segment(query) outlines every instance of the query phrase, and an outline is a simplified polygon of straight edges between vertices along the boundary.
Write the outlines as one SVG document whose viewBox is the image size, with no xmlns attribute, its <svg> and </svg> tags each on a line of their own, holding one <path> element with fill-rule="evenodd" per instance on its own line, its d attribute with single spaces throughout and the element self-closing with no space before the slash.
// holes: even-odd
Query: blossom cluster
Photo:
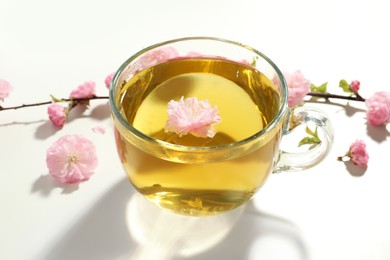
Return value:
<svg viewBox="0 0 390 260">
<path fill-rule="evenodd" d="M 305 79 L 303 75 L 299 70 L 291 74 L 284 72 L 289 94 L 289 98 L 288 103 L 291 108 L 303 105 L 303 101 L 305 97 L 310 91 L 324 93 L 324 97 L 330 97 L 327 93 L 326 86 L 328 84 L 323 84 L 319 87 L 311 84 L 309 80 Z M 378 126 L 385 125 L 390 122 L 390 92 L 381 91 L 375 93 L 364 102 L 367 108 L 366 113 L 366 117 L 368 125 Z M 367 151 L 365 142 L 359 139 L 352 143 L 346 155 L 338 158 L 342 161 L 342 158 L 347 157 L 356 165 L 362 167 L 367 167 L 369 156 Z M 360 96 L 358 92 L 360 89 L 360 81 L 354 80 L 349 83 L 345 80 L 340 80 L 339 87 L 343 89 L 344 92 L 349 94 L 357 100 L 364 101 L 364 99 Z"/>
<path fill-rule="evenodd" d="M 52 103 L 48 106 L 47 111 L 50 120 L 54 125 L 58 127 L 62 127 L 66 123 L 69 112 L 77 105 L 88 105 L 91 98 L 95 97 L 96 91 L 96 83 L 92 81 L 87 81 L 80 85 L 76 88 L 72 90 L 69 96 L 70 101 L 64 101 L 63 99 L 59 99 L 52 97 Z M 106 77 L 105 82 L 106 87 L 109 88 L 114 74 L 113 72 Z M 66 106 L 62 105 L 64 102 L 67 104 Z"/>
<path fill-rule="evenodd" d="M 98 164 L 96 149 L 93 143 L 86 138 L 80 135 L 65 135 L 55 142 L 48 149 L 46 155 L 46 163 L 49 170 L 49 174 L 58 181 L 64 183 L 76 183 L 88 180 L 93 173 Z M 52 98 L 52 104 L 49 105 L 47 110 L 50 121 L 57 127 L 62 127 L 65 123 L 69 112 L 75 105 L 89 105 L 88 99 L 93 98 L 96 92 L 96 83 L 92 81 L 86 81 L 75 89 L 71 91 L 69 104 L 66 108 L 59 103 L 64 101 Z M 106 87 L 109 88 L 112 78 L 114 74 L 112 73 L 106 77 L 105 82 Z M 103 134 L 106 131 L 100 126 L 93 128 L 94 132 Z M 83 101 L 75 103 L 74 99 L 80 99 Z"/>
<path fill-rule="evenodd" d="M 57 99 L 53 97 L 52 104 L 48 106 L 47 112 L 50 120 L 54 125 L 58 127 L 62 127 L 65 123 L 67 119 L 69 113 L 71 109 L 75 107 L 77 104 L 71 101 L 69 103 L 67 107 L 63 106 L 59 103 L 63 101 Z M 92 81 L 86 81 L 75 89 L 71 91 L 69 98 L 72 100 L 77 99 L 86 99 L 91 98 L 95 96 L 96 87 L 96 83 Z"/>
<path fill-rule="evenodd" d="M 46 156 L 46 162 L 50 175 L 56 180 L 62 183 L 77 183 L 88 180 L 94 172 L 98 164 L 98 160 L 95 145 L 88 139 L 81 135 L 65 135 L 55 142 L 47 149 Z M 92 81 L 87 81 L 71 91 L 68 99 L 58 99 L 52 96 L 52 99 L 47 109 L 48 116 L 53 125 L 57 127 L 62 127 L 66 123 L 68 115 L 71 109 L 78 105 L 88 105 L 90 99 L 95 97 L 96 89 L 96 83 Z M 12 89 L 11 85 L 8 81 L 0 79 L 0 102 L 9 96 Z M 112 73 L 106 77 L 105 82 L 106 87 L 109 88 L 112 78 L 114 74 Z M 105 130 L 100 126 L 92 128 L 94 132 L 103 134 Z"/>
<path fill-rule="evenodd" d="M 47 151 L 46 161 L 49 173 L 54 179 L 64 183 L 75 183 L 89 179 L 97 165 L 96 149 L 92 142 L 80 135 L 67 135 L 56 141 Z M 198 100 L 194 98 L 182 99 L 178 101 L 171 101 L 168 105 L 168 120 L 166 126 L 166 130 L 182 135 L 190 133 L 196 136 L 212 138 L 215 134 L 214 126 L 221 121 L 216 107 L 212 107 L 207 101 Z M 92 81 L 86 81 L 70 92 L 69 99 L 58 99 L 52 96 L 47 109 L 49 120 L 57 127 L 63 127 L 67 120 L 69 112 L 75 107 L 81 105 L 89 105 L 89 101 L 96 97 L 96 84 Z M 365 100 L 359 95 L 360 83 L 357 79 L 349 82 L 341 80 L 339 86 L 355 100 L 365 102 L 367 108 L 366 113 L 367 123 L 374 126 L 387 125 L 390 121 L 390 93 L 382 91 Z M 316 92 L 324 93 L 324 97 L 335 96 L 328 93 L 326 89 L 326 84 L 316 86 L 303 76 L 300 70 L 293 73 L 284 73 L 288 89 L 288 105 L 292 108 L 304 105 L 304 98 L 311 93 Z M 363 167 L 367 167 L 369 157 L 364 140 L 357 140 L 350 145 L 346 154 L 337 159 L 341 160 L 347 156 L 354 164 Z M 175 58 L 179 55 L 174 49 L 166 48 L 151 53 L 142 59 L 137 61 L 137 70 L 142 69 L 146 67 L 170 59 Z M 12 88 L 11 84 L 5 80 L 0 79 L 0 103 L 10 95 Z M 105 79 L 105 85 L 109 89 L 114 73 L 110 73 Z M 104 129 L 96 126 L 93 130 L 97 133 L 104 133 Z M 0 104 L 0 111 L 5 109 Z M 310 144 L 310 140 L 304 144 Z"/>
</svg>

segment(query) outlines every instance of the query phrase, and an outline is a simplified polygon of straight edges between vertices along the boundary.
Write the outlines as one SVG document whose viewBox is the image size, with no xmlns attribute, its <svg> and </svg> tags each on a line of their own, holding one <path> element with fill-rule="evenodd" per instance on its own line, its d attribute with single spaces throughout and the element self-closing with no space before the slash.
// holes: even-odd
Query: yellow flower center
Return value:
<svg viewBox="0 0 390 260">
<path fill-rule="evenodd" d="M 72 155 L 73 156 L 68 156 L 67 161 L 67 162 L 71 164 L 71 163 L 75 163 L 77 160 L 76 156 Z"/>
</svg>

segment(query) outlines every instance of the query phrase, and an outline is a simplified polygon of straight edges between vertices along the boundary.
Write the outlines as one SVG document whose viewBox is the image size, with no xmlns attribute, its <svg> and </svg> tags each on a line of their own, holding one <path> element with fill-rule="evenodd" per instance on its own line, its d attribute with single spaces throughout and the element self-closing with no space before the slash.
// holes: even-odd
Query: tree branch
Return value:
<svg viewBox="0 0 390 260">
<path fill-rule="evenodd" d="M 0 111 L 7 110 L 13 110 L 30 107 L 36 106 L 49 105 L 54 101 L 46 101 L 44 102 L 33 103 L 18 105 L 19 106 L 4 107 L 0 106 Z M 80 103 L 84 101 L 94 100 L 101 99 L 107 99 L 110 97 L 106 96 L 93 96 L 95 97 L 87 98 L 64 98 L 57 100 L 60 102 L 74 102 L 75 104 Z"/>
<path fill-rule="evenodd" d="M 354 96 L 349 96 L 339 95 L 328 93 L 324 93 L 310 92 L 306 95 L 308 96 L 325 98 L 326 99 L 332 98 L 348 100 L 355 101 L 359 101 L 363 102 L 366 100 L 357 93 L 354 93 Z"/>
<path fill-rule="evenodd" d="M 339 95 L 328 93 L 309 92 L 306 96 L 317 97 L 327 99 L 333 98 L 338 99 L 342 99 L 347 100 L 364 102 L 366 100 L 357 93 L 353 93 L 355 94 L 350 96 Z M 31 103 L 14 106 L 8 107 L 4 107 L 0 106 L 0 111 L 9 110 L 13 110 L 30 107 L 37 106 L 49 105 L 54 101 L 44 101 L 46 102 Z M 79 103 L 91 100 L 103 99 L 107 99 L 110 97 L 106 96 L 93 96 L 95 97 L 87 98 L 73 98 L 75 99 L 67 98 L 63 98 L 58 100 L 58 102 L 74 102 L 75 105 Z"/>
</svg>

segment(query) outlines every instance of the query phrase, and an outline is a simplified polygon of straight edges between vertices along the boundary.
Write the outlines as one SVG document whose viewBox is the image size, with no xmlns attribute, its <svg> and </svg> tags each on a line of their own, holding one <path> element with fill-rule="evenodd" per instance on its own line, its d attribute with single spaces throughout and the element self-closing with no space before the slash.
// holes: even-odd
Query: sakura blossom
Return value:
<svg viewBox="0 0 390 260">
<path fill-rule="evenodd" d="M 58 127 L 62 127 L 65 123 L 67 118 L 67 112 L 65 108 L 61 105 L 57 103 L 53 102 L 52 103 L 52 104 L 48 106 L 47 112 L 50 120 L 54 125 Z"/>
<path fill-rule="evenodd" d="M 356 165 L 363 168 L 367 167 L 369 159 L 369 156 L 367 151 L 365 142 L 362 140 L 358 139 L 350 145 L 349 149 L 345 155 L 343 156 L 339 156 L 337 159 L 340 161 L 345 161 L 345 157 L 346 159 L 351 161 Z"/>
<path fill-rule="evenodd" d="M 91 98 L 94 96 L 95 96 L 96 83 L 92 81 L 86 81 L 71 92 L 70 97 L 73 98 Z"/>
<path fill-rule="evenodd" d="M 56 141 L 47 149 L 46 156 L 46 163 L 49 170 L 49 173 L 53 178 L 62 183 L 77 183 L 88 180 L 94 172 L 98 164 L 98 161 L 95 146 L 91 141 L 80 135 L 65 135 Z"/>
<path fill-rule="evenodd" d="M 105 84 L 107 89 L 109 89 L 114 75 L 115 75 L 115 72 L 111 73 L 105 78 Z"/>
<path fill-rule="evenodd" d="M 0 79 L 0 101 L 2 101 L 9 96 L 9 95 L 12 90 L 12 88 L 11 84 L 7 81 L 2 79 Z"/>
<path fill-rule="evenodd" d="M 354 164 L 361 167 L 367 167 L 369 156 L 366 149 L 366 145 L 364 141 L 362 140 L 356 140 L 355 142 L 350 145 L 349 151 L 347 154 L 351 159 Z"/>
<path fill-rule="evenodd" d="M 382 92 L 377 92 L 371 97 L 365 101 L 365 102 L 367 109 L 366 114 L 368 123 L 374 126 L 385 125 L 390 122 L 390 92 L 380 91 Z"/>
<path fill-rule="evenodd" d="M 174 48 L 173 47 L 165 46 L 149 52 L 140 57 L 134 64 L 132 67 L 131 74 L 135 74 L 137 72 L 147 68 L 158 64 L 178 57 L 179 55 L 178 51 Z"/>
<path fill-rule="evenodd" d="M 168 132 L 174 132 L 180 136 L 190 134 L 199 137 L 207 138 L 208 137 L 212 138 L 216 134 L 215 125 L 221 122 L 221 120 L 217 106 L 211 107 L 210 103 L 206 100 L 199 100 L 194 97 L 187 98 L 181 97 L 182 98 L 178 101 L 171 100 L 168 104 L 168 119 L 166 123 L 165 130 Z"/>
<path fill-rule="evenodd" d="M 287 84 L 288 90 L 288 105 L 289 107 L 293 107 L 301 105 L 306 94 L 310 92 L 310 81 L 304 77 L 301 71 L 298 70 L 293 73 L 283 73 L 284 76 Z"/>
</svg>

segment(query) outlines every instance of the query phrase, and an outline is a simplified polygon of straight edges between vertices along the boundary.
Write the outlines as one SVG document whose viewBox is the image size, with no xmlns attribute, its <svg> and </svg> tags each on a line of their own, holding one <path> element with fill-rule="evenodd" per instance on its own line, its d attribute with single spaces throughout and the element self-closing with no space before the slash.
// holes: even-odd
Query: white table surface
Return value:
<svg viewBox="0 0 390 260">
<path fill-rule="evenodd" d="M 242 213 L 230 232 L 213 244 L 207 239 L 219 234 L 218 225 L 205 223 L 206 227 L 198 237 L 192 236 L 186 250 L 175 247 L 176 233 L 191 234 L 178 219 L 162 216 L 150 209 L 136 221 L 137 208 L 142 202 L 128 183 L 116 153 L 107 101 L 92 101 L 91 106 L 83 115 L 71 116 L 70 121 L 61 129 L 55 129 L 48 120 L 45 106 L 0 112 L 0 259 L 14 260 L 37 259 L 161 259 L 165 257 L 177 259 L 298 259 L 303 260 L 390 259 L 390 172 L 388 167 L 390 127 L 367 127 L 363 103 L 334 101 L 342 105 L 313 104 L 327 112 L 335 129 L 335 141 L 329 156 L 317 167 L 301 172 L 272 175 L 265 186 Z M 279 0 L 267 1 L 243 0 L 237 1 L 217 0 L 178 1 L 126 0 L 98 1 L 0 0 L 0 78 L 8 80 L 14 88 L 11 94 L 1 105 L 6 106 L 49 100 L 50 93 L 60 98 L 69 96 L 70 91 L 85 81 L 92 80 L 97 83 L 97 95 L 108 95 L 103 79 L 133 53 L 151 44 L 174 38 L 189 36 L 215 36 L 243 42 L 265 53 L 284 71 L 301 70 L 315 85 L 329 81 L 328 90 L 341 95 L 337 82 L 341 79 L 361 81 L 361 95 L 369 98 L 375 91 L 390 90 L 390 20 L 387 1 L 342 1 Z M 49 177 L 45 161 L 45 150 L 62 135 L 82 133 L 96 144 L 100 165 L 89 181 L 76 185 L 60 185 Z M 355 139 L 362 139 L 366 142 L 370 157 L 368 169 L 364 172 L 336 160 L 336 156 L 343 155 Z M 155 240 L 166 241 L 159 246 L 141 243 L 150 227 Z M 104 135 L 94 133 L 91 128 L 102 125 L 107 131 Z M 175 244 L 165 251 L 163 245 Z M 189 238 L 183 235 L 181 243 Z"/>
</svg>

